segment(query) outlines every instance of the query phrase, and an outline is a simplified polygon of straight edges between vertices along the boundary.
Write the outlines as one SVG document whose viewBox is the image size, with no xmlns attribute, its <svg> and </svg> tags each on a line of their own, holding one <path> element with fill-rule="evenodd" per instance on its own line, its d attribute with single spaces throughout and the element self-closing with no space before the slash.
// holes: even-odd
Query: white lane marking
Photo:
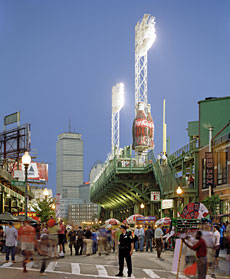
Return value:
<svg viewBox="0 0 230 279">
<path fill-rule="evenodd" d="M 57 263 L 58 262 L 50 262 L 47 267 L 45 271 L 48 272 L 54 272 L 55 267 L 56 269 Z"/>
<path fill-rule="evenodd" d="M 156 274 L 153 270 L 149 269 L 143 269 L 144 272 L 151 278 L 160 278 L 160 276 Z"/>
<path fill-rule="evenodd" d="M 28 263 L 27 262 L 26 267 L 31 269 L 34 263 L 33 261 L 32 261 Z"/>
<path fill-rule="evenodd" d="M 5 268 L 10 266 L 14 263 L 10 262 L 7 262 L 9 263 L 5 263 L 0 267 Z"/>
<path fill-rule="evenodd" d="M 96 265 L 96 267 L 98 271 L 98 276 L 104 277 L 108 278 L 108 274 L 104 266 L 102 265 Z"/>
<path fill-rule="evenodd" d="M 126 278 L 128 275 L 128 271 L 127 267 L 124 267 L 123 273 Z M 132 273 L 131 278 L 135 278 L 135 277 Z"/>
<path fill-rule="evenodd" d="M 71 263 L 72 274 L 79 275 L 80 275 L 80 264 L 78 263 Z"/>
</svg>

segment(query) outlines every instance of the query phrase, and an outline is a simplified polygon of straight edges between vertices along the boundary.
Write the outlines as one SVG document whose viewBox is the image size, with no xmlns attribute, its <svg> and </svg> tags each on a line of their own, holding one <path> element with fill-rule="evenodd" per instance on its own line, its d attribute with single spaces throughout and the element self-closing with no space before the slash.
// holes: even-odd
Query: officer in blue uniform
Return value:
<svg viewBox="0 0 230 279">
<path fill-rule="evenodd" d="M 124 276 L 123 275 L 124 263 L 124 259 L 126 259 L 127 266 L 128 270 L 128 277 L 131 277 L 132 271 L 132 266 L 131 255 L 133 254 L 134 242 L 133 238 L 132 237 L 131 232 L 127 232 L 127 228 L 125 225 L 121 225 L 120 228 L 122 233 L 121 233 L 119 241 L 119 273 L 115 275 L 118 277 Z"/>
</svg>

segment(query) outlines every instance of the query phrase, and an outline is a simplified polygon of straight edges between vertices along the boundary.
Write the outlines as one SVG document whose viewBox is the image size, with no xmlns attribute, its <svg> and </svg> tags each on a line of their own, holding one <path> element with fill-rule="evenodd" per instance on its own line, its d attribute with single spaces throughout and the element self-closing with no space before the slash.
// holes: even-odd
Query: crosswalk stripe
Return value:
<svg viewBox="0 0 230 279">
<path fill-rule="evenodd" d="M 32 260 L 31 262 L 27 263 L 26 266 L 28 268 L 32 268 L 32 267 L 34 263 Z"/>
<path fill-rule="evenodd" d="M 155 272 L 150 269 L 143 269 L 144 272 L 151 278 L 160 278 L 160 276 L 155 273 Z"/>
<path fill-rule="evenodd" d="M 98 271 L 98 275 L 102 277 L 108 277 L 108 274 L 104 266 L 102 265 L 96 265 L 96 267 Z"/>
<path fill-rule="evenodd" d="M 11 262 L 7 262 L 9 263 L 5 263 L 0 267 L 4 267 L 3 268 L 11 266 L 13 263 Z"/>
<path fill-rule="evenodd" d="M 48 272 L 53 272 L 56 266 L 57 266 L 57 262 L 50 262 L 47 267 L 45 271 Z"/>
<path fill-rule="evenodd" d="M 126 277 L 128 273 L 128 271 L 127 266 L 126 268 L 125 266 L 123 272 Z M 132 273 L 132 277 L 130 278 L 135 278 L 135 277 Z"/>
<path fill-rule="evenodd" d="M 72 274 L 79 275 L 80 275 L 80 264 L 78 263 L 71 263 Z"/>
</svg>

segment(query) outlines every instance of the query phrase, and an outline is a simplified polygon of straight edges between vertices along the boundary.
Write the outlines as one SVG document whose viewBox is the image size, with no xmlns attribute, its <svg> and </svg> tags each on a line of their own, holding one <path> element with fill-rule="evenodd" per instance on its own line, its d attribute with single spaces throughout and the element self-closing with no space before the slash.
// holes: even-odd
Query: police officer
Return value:
<svg viewBox="0 0 230 279">
<path fill-rule="evenodd" d="M 121 234 L 119 240 L 119 273 L 115 275 L 118 277 L 123 276 L 124 263 L 124 259 L 126 259 L 127 266 L 128 270 L 128 277 L 131 277 L 132 272 L 132 268 L 131 255 L 133 254 L 133 250 L 134 244 L 132 236 L 130 232 L 127 232 L 127 228 L 125 225 L 121 225 L 120 228 L 122 233 Z"/>
</svg>

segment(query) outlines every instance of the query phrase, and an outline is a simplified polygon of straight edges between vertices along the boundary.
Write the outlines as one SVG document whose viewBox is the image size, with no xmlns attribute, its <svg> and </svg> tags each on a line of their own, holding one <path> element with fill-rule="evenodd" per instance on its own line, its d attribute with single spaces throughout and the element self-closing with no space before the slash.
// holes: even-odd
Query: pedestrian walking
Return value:
<svg viewBox="0 0 230 279">
<path fill-rule="evenodd" d="M 147 253 L 149 248 L 150 250 L 151 253 L 152 251 L 152 241 L 154 234 L 153 236 L 153 231 L 151 227 L 152 226 L 148 226 L 148 228 L 145 233 L 146 239 L 146 251 Z"/>
<path fill-rule="evenodd" d="M 1 225 L 0 228 L 0 252 L 2 252 L 5 245 L 5 240 L 3 227 Z"/>
<path fill-rule="evenodd" d="M 95 254 L 96 254 L 97 250 L 97 233 L 93 228 L 92 235 L 93 244 L 92 247 L 92 253 Z"/>
<path fill-rule="evenodd" d="M 145 234 L 144 229 L 142 226 L 139 230 L 139 234 L 140 248 L 140 252 L 143 252 L 144 250 L 144 244 Z"/>
<path fill-rule="evenodd" d="M 65 227 L 63 223 L 63 220 L 60 220 L 59 222 L 58 229 L 59 227 L 58 232 L 58 237 L 59 251 L 60 251 L 59 255 L 60 257 L 64 257 L 65 255 L 64 251 L 65 239 Z"/>
<path fill-rule="evenodd" d="M 101 227 L 98 232 L 98 254 L 100 257 L 103 251 L 106 253 L 107 244 L 106 241 L 106 229 L 103 227 Z"/>
<path fill-rule="evenodd" d="M 131 277 L 132 271 L 132 262 L 131 257 L 133 253 L 133 251 L 134 245 L 132 236 L 130 232 L 127 232 L 127 228 L 124 224 L 120 226 L 121 230 L 121 234 L 120 236 L 118 245 L 119 249 L 119 273 L 115 275 L 118 277 L 123 276 L 124 263 L 124 259 L 126 259 L 127 266 L 128 270 L 128 277 Z"/>
<path fill-rule="evenodd" d="M 84 240 L 86 247 L 86 256 L 90 256 L 92 253 L 92 233 L 90 229 L 91 228 L 86 228 L 85 235 L 84 234 L 85 238 Z"/>
<path fill-rule="evenodd" d="M 141 227 L 137 226 L 134 231 L 135 241 L 135 245 L 134 243 L 135 247 L 136 252 L 137 252 L 139 247 L 139 243 L 140 237 L 139 238 L 140 234 L 140 228 Z"/>
<path fill-rule="evenodd" d="M 70 253 L 71 257 L 72 255 L 73 250 L 72 252 L 73 246 L 75 250 L 75 256 L 77 252 L 76 250 L 77 246 L 76 248 L 76 232 L 73 227 L 72 225 L 72 229 L 69 231 L 68 235 L 69 243 Z"/>
<path fill-rule="evenodd" d="M 23 225 L 19 230 L 19 239 L 21 243 L 21 249 L 24 256 L 23 265 L 23 271 L 24 273 L 28 272 L 26 269 L 26 265 L 30 260 L 32 257 L 34 251 L 35 243 L 35 230 L 30 224 L 29 226 L 29 221 L 24 221 Z"/>
<path fill-rule="evenodd" d="M 156 244 L 157 256 L 160 260 L 161 258 L 161 254 L 163 247 L 163 233 L 162 228 L 161 230 L 162 225 L 159 225 L 157 229 L 156 227 L 155 233 L 155 237 L 154 235 Z"/>
<path fill-rule="evenodd" d="M 202 233 L 201 231 L 197 231 L 196 235 L 196 239 L 199 241 L 194 245 L 191 245 L 186 242 L 185 239 L 182 239 L 186 246 L 195 251 L 196 251 L 197 260 L 198 278 L 199 279 L 206 279 L 207 269 L 207 246 L 205 241 L 202 237 Z"/>
<path fill-rule="evenodd" d="M 219 263 L 219 259 L 220 245 L 220 235 L 219 228 L 218 226 L 214 226 L 213 241 L 214 243 L 215 257 L 214 267 L 217 268 L 218 268 Z"/>
<path fill-rule="evenodd" d="M 40 239 L 39 252 L 42 257 L 41 269 L 40 270 L 40 275 L 48 275 L 45 273 L 47 258 L 48 258 L 49 250 L 49 242 L 48 231 L 45 227 L 42 231 L 41 236 L 40 234 Z"/>
<path fill-rule="evenodd" d="M 10 221 L 8 226 L 6 228 L 5 233 L 5 237 L 6 255 L 6 262 L 10 261 L 9 260 L 9 256 L 11 253 L 11 259 L 14 264 L 15 262 L 15 252 L 16 242 L 18 237 L 18 233 L 16 229 L 14 228 L 13 224 L 14 223 Z"/>
<path fill-rule="evenodd" d="M 47 223 L 48 227 L 48 232 L 49 232 L 48 236 L 49 240 L 50 253 L 50 257 L 57 257 L 57 253 L 58 237 L 58 231 L 59 229 L 57 224 L 54 218 L 51 215 L 51 217 Z"/>
<path fill-rule="evenodd" d="M 81 226 L 79 226 L 77 232 L 77 237 L 76 235 L 77 242 L 76 246 L 77 244 L 76 255 L 78 255 L 78 254 L 82 255 L 83 251 L 83 238 L 84 234 Z"/>
</svg>

